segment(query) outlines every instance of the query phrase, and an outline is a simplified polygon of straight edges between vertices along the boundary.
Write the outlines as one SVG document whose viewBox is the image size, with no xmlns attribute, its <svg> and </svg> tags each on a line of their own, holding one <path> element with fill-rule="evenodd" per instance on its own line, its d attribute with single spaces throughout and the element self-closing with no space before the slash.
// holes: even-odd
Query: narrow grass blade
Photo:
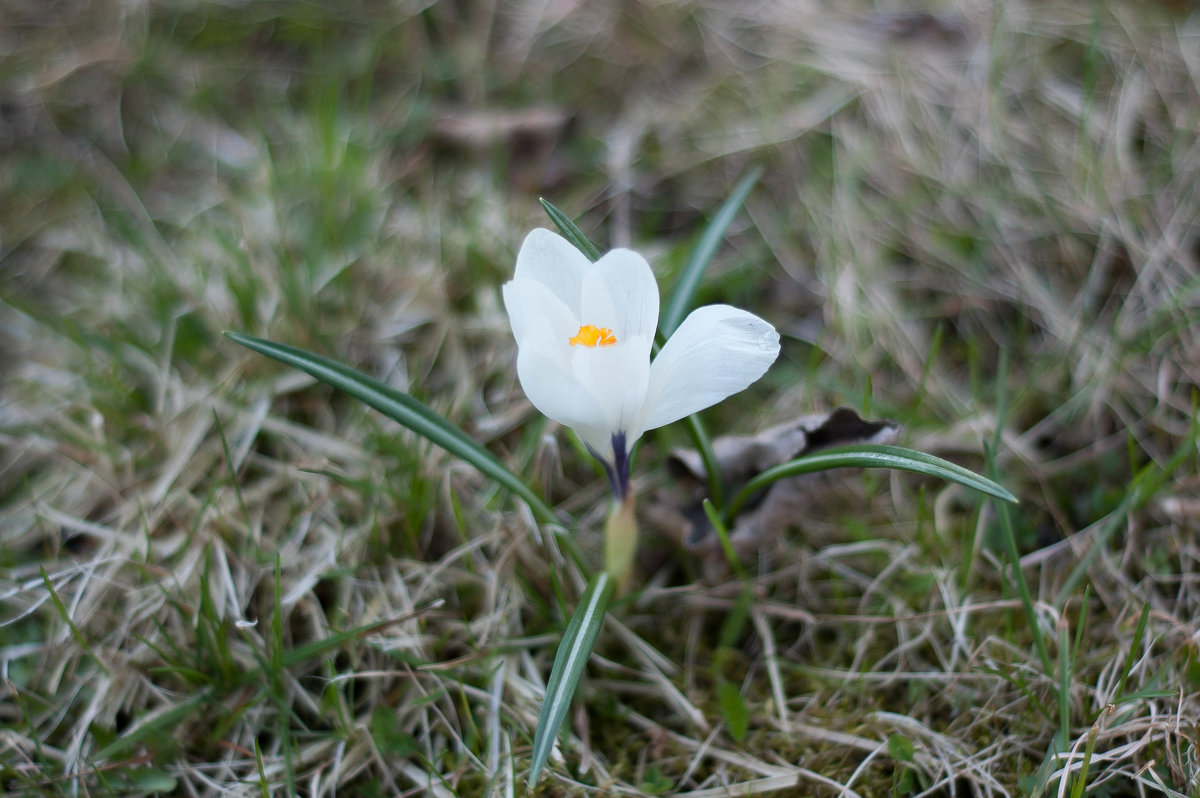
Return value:
<svg viewBox="0 0 1200 798">
<path fill-rule="evenodd" d="M 826 450 L 800 457 L 764 471 L 752 479 L 734 496 L 725 511 L 725 522 L 729 523 L 749 498 L 759 491 L 782 478 L 842 467 L 875 468 L 891 468 L 940 478 L 954 482 L 1007 502 L 1017 503 L 1016 497 L 997 483 L 960 466 L 929 454 L 896 446 L 866 444 Z"/>
<path fill-rule="evenodd" d="M 729 564 L 739 578 L 745 579 L 746 575 L 729 537 L 727 528 L 721 517 L 720 512 L 711 500 L 705 498 L 702 502 L 702 507 L 717 535 L 724 554 Z"/>
<path fill-rule="evenodd" d="M 97 665 L 107 676 L 111 676 L 111 672 L 98 657 L 77 626 L 71 618 L 69 612 L 56 591 L 46 569 L 42 567 L 40 571 L 43 583 L 47 590 L 60 616 L 67 625 L 75 639 L 86 653 L 90 656 Z"/>
<path fill-rule="evenodd" d="M 207 685 L 194 692 L 180 705 L 167 710 L 137 726 L 112 742 L 98 753 L 101 759 L 107 759 L 120 754 L 141 741 L 164 733 L 180 723 L 181 719 L 203 711 L 204 706 L 210 702 L 218 704 L 234 691 L 246 685 L 258 683 L 271 679 L 272 675 L 316 659 L 353 641 L 380 630 L 403 622 L 441 606 L 444 602 L 440 599 L 411 612 L 330 634 L 326 637 L 286 651 L 274 665 L 260 654 L 256 655 L 257 666 L 242 670 L 232 682 L 228 692 L 220 692 Z M 423 663 L 418 660 L 406 660 L 408 664 L 420 667 Z M 162 671 L 179 674 L 179 668 L 162 669 Z M 210 672 L 202 675 L 212 678 Z"/>
<path fill-rule="evenodd" d="M 664 340 L 670 337 L 689 310 L 699 284 L 730 224 L 762 173 L 759 166 L 744 176 L 707 226 L 683 271 L 662 313 L 659 330 Z"/>
<path fill-rule="evenodd" d="M 1100 719 L 1098 718 L 1089 731 L 1086 741 L 1084 755 L 1080 769 L 1071 790 L 1071 798 L 1083 798 L 1088 780 L 1088 775 L 1098 738 L 1100 727 Z"/>
<path fill-rule="evenodd" d="M 1012 571 L 1012 581 L 1022 602 L 1022 606 L 1026 621 L 1045 674 L 1049 675 L 1053 673 L 1049 650 L 1036 613 L 1034 600 L 1021 568 L 1019 550 L 1009 508 L 1001 504 L 997 509 L 997 516 L 1001 527 L 1003 540 Z"/>
<path fill-rule="evenodd" d="M 537 725 L 531 761 L 529 784 L 534 786 L 551 751 L 603 622 L 606 610 L 613 591 L 613 579 L 607 573 L 600 573 L 593 578 L 572 617 L 556 654 Z"/>
<path fill-rule="evenodd" d="M 1125 697 L 1125 685 L 1140 654 L 1141 642 L 1145 632 L 1149 616 L 1150 608 L 1149 602 L 1144 602 L 1137 625 L 1127 653 L 1121 676 L 1110 700 L 1112 704 L 1119 704 Z"/>
<path fill-rule="evenodd" d="M 1060 617 L 1057 625 L 1058 667 L 1058 681 L 1056 688 L 1059 716 L 1059 728 L 1058 733 L 1061 738 L 1064 752 L 1070 738 L 1071 727 L 1070 704 L 1070 686 L 1072 679 L 1072 661 L 1069 623 L 1064 615 Z"/>
<path fill-rule="evenodd" d="M 1161 487 L 1184 463 L 1196 450 L 1197 440 L 1200 435 L 1200 417 L 1194 417 L 1186 437 L 1165 465 L 1161 466 L 1152 461 L 1137 472 L 1120 504 L 1101 521 L 1096 529 L 1090 536 L 1091 540 L 1088 549 L 1074 566 L 1059 589 L 1054 601 L 1054 607 L 1061 609 L 1079 583 L 1085 579 L 1094 561 L 1100 552 L 1107 550 L 1108 541 L 1117 530 L 1123 528 L 1129 513 L 1138 511 L 1159 494 Z"/>
<path fill-rule="evenodd" d="M 737 742 L 743 742 L 748 731 L 749 719 L 749 712 L 744 699 L 737 684 L 723 680 L 718 683 L 718 700 L 722 716 L 731 737 Z"/>
<path fill-rule="evenodd" d="M 723 495 L 720 472 L 710 438 L 698 414 L 692 414 L 685 419 L 690 436 L 696 449 L 700 456 L 706 472 L 709 494 L 712 504 L 719 509 L 723 506 Z"/>
<path fill-rule="evenodd" d="M 96 761 L 106 761 L 121 754 L 141 741 L 153 738 L 168 739 L 187 719 L 195 717 L 212 698 L 213 691 L 209 687 L 204 687 L 190 695 L 178 704 L 155 714 L 149 713 L 137 721 L 133 727 L 95 754 Z"/>
<path fill-rule="evenodd" d="M 1034 599 L 1021 567 L 1019 548 L 1011 515 L 1006 504 L 995 508 L 1006 552 L 1010 561 L 1012 583 L 1020 597 L 1026 622 L 1045 675 L 1050 676 L 1053 672 L 1048 645 L 1037 615 Z M 994 402 L 996 418 L 992 441 L 985 445 L 986 462 L 990 473 L 995 473 L 995 454 L 1000 450 L 1003 430 L 1006 425 L 1009 405 L 1007 391 L 1010 360 L 1009 350 L 1002 347 L 995 380 L 996 394 Z M 1048 770 L 1038 777 L 1048 780 L 1049 774 Z M 1042 787 L 1049 781 L 1042 781 Z"/>
<path fill-rule="evenodd" d="M 254 739 L 254 750 L 259 781 L 259 788 L 262 798 L 269 798 L 269 781 L 266 776 L 261 749 L 258 739 Z"/>
<path fill-rule="evenodd" d="M 309 374 L 324 382 L 349 394 L 458 457 L 520 497 L 542 521 L 559 523 L 556 513 L 528 486 L 489 452 L 459 428 L 413 397 L 334 360 L 297 348 L 253 336 L 227 331 L 225 336 L 237 343 Z"/>
<path fill-rule="evenodd" d="M 570 217 L 544 198 L 538 199 L 548 215 L 566 239 L 586 256 L 591 261 L 596 261 L 602 254 L 600 250 L 580 229 Z"/>
</svg>

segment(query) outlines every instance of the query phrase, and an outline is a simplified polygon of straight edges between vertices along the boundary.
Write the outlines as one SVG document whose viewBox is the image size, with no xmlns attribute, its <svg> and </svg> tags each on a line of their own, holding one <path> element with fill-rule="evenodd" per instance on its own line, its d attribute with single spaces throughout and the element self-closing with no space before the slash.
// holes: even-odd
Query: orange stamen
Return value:
<svg viewBox="0 0 1200 798">
<path fill-rule="evenodd" d="M 602 328 L 591 325 L 584 325 L 579 328 L 578 333 L 567 342 L 572 346 L 581 345 L 588 347 L 607 346 L 615 345 L 617 341 L 610 328 Z"/>
</svg>

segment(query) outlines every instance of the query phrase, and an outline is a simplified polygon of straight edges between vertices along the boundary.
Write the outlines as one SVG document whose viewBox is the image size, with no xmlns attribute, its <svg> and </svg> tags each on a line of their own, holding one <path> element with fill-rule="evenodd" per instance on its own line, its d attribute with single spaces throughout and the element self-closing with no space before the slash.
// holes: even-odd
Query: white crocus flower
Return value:
<svg viewBox="0 0 1200 798">
<path fill-rule="evenodd" d="M 606 468 L 616 495 L 623 499 L 628 487 L 628 454 L 641 434 L 704 409 L 749 386 L 763 375 L 779 354 L 779 336 L 770 324 L 747 312 L 725 305 L 706 306 L 693 311 L 679 326 L 651 364 L 651 349 L 658 321 L 659 293 L 651 268 L 642 256 L 625 248 L 611 251 L 593 263 L 565 239 L 549 230 L 536 229 L 527 236 L 518 254 L 514 279 L 503 286 L 503 298 L 518 347 L 518 378 L 530 402 L 547 417 L 571 428 Z"/>
</svg>

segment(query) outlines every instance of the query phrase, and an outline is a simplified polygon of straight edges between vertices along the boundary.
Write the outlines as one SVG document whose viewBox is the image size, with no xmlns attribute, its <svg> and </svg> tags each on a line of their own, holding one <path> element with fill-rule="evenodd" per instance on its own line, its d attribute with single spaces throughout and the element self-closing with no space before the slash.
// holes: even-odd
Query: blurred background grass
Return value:
<svg viewBox="0 0 1200 798">
<path fill-rule="evenodd" d="M 0 604 L 0 781 L 18 794 L 519 792 L 550 654 L 580 582 L 553 540 L 475 474 L 345 398 L 222 341 L 221 329 L 238 329 L 333 355 L 434 405 L 576 516 L 582 543 L 593 543 L 606 486 L 567 435 L 535 419 L 514 380 L 513 345 L 497 292 L 528 229 L 546 224 L 538 195 L 573 213 L 595 241 L 643 250 L 668 286 L 709 215 L 751 167 L 766 168 L 705 281 L 700 299 L 741 305 L 771 320 L 785 337 L 781 361 L 757 387 L 705 416 L 717 435 L 845 405 L 904 424 L 903 443 L 991 471 L 1024 502 L 1005 519 L 961 490 L 902 476 L 844 475 L 760 553 L 750 604 L 680 550 L 644 566 L 645 584 L 603 634 L 563 749 L 540 793 L 1033 794 L 1065 788 L 1091 794 L 1198 794 L 1196 388 L 1200 368 L 1197 212 L 1200 22 L 1187 4 L 978 2 L 576 3 L 13 2 L 0 9 Z M 661 454 L 684 437 L 669 429 L 642 447 L 638 485 L 648 498 L 666 479 Z M 1026 625 L 1006 552 L 1009 530 L 1041 623 Z"/>
</svg>

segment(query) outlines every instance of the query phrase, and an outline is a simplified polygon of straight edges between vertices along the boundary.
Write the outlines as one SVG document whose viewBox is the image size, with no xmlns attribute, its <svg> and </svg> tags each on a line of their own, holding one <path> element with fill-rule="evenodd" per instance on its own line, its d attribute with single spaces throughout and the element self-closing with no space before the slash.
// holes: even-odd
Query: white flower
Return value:
<svg viewBox="0 0 1200 798">
<path fill-rule="evenodd" d="M 518 254 L 514 279 L 503 286 L 503 298 L 518 347 L 518 378 L 528 398 L 544 415 L 575 430 L 594 455 L 605 464 L 617 495 L 624 495 L 628 479 L 628 453 L 641 434 L 704 409 L 749 386 L 763 375 L 779 354 L 779 336 L 770 324 L 747 312 L 725 305 L 704 306 L 689 314 L 651 363 L 650 355 L 659 315 L 659 293 L 651 268 L 642 256 L 627 249 L 612 250 L 593 264 L 563 237 L 542 228 L 528 234 Z"/>
</svg>

